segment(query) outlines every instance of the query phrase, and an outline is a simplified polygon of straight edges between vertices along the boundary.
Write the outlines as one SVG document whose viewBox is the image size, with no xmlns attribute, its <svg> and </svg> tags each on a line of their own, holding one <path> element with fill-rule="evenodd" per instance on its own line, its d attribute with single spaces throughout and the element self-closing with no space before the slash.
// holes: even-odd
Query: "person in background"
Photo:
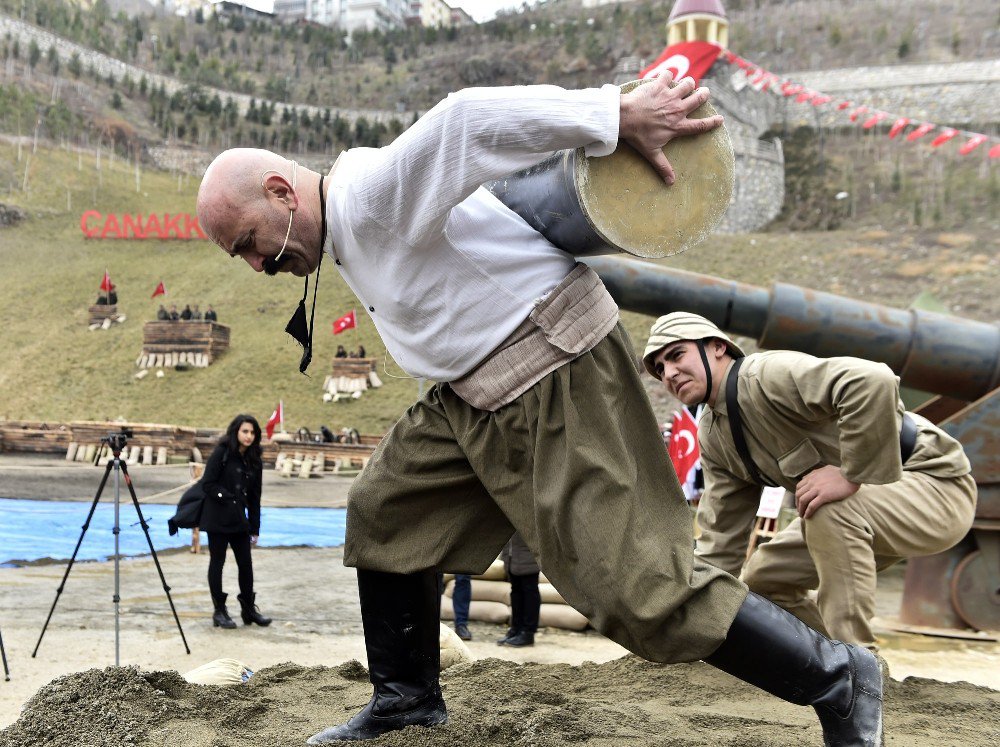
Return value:
<svg viewBox="0 0 1000 747">
<path fill-rule="evenodd" d="M 180 319 L 180 315 L 177 310 L 176 304 L 171 304 L 169 312 L 169 319 L 172 321 L 177 321 Z"/>
<path fill-rule="evenodd" d="M 358 358 L 365 358 L 366 356 L 366 351 L 364 347 L 364 346 L 359 344 L 357 355 Z"/>
<path fill-rule="evenodd" d="M 203 317 L 202 313 L 198 304 L 194 304 L 191 314 L 191 319 L 200 321 Z"/>
<path fill-rule="evenodd" d="M 209 304 L 204 314 L 204 321 L 217 321 L 217 314 L 213 308 L 211 304 Z"/>
<path fill-rule="evenodd" d="M 192 320 L 192 311 L 190 305 L 185 305 L 184 310 L 180 314 L 180 319 L 185 321 Z"/>
<path fill-rule="evenodd" d="M 344 346 L 342 345 L 338 345 L 335 354 L 335 358 L 347 358 L 348 354 Z"/>
<path fill-rule="evenodd" d="M 157 313 L 157 320 L 164 321 L 170 321 L 170 315 L 165 306 L 161 304 Z"/>
<path fill-rule="evenodd" d="M 452 600 L 454 619 L 454 628 L 460 640 L 469 641 L 473 637 L 468 627 L 469 613 L 471 601 L 471 576 L 467 574 L 456 574 Z"/>
<path fill-rule="evenodd" d="M 511 625 L 506 635 L 497 641 L 498 645 L 517 647 L 533 646 L 539 622 L 540 605 L 539 578 L 540 569 L 531 551 L 519 533 L 515 533 L 505 547 L 501 555 L 511 587 Z"/>
<path fill-rule="evenodd" d="M 254 580 L 250 547 L 257 544 L 260 531 L 260 505 L 262 480 L 261 429 L 254 416 L 242 414 L 235 417 L 208 460 L 202 480 L 205 496 L 199 528 L 208 533 L 210 554 L 208 581 L 214 608 L 213 621 L 214 627 L 235 628 L 236 624 L 229 616 L 226 605 L 227 594 L 223 592 L 222 575 L 228 548 L 232 548 L 238 568 L 239 599 L 243 624 L 270 625 L 271 619 L 262 615 L 255 603 Z"/>
<path fill-rule="evenodd" d="M 796 351 L 775 350 L 747 355 L 710 320 L 689 312 L 675 312 L 655 320 L 643 358 L 645 369 L 686 405 L 707 403 L 698 433 L 706 487 L 697 511 L 701 532 L 694 555 L 734 575 L 740 574 L 764 484 L 783 487 L 793 498 L 800 516 L 752 555 L 740 577 L 753 591 L 772 600 L 814 629 L 846 642 L 874 648 L 875 638 L 870 622 L 875 613 L 876 574 L 905 558 L 942 552 L 962 540 L 973 523 L 977 493 L 969 462 L 959 442 L 921 416 L 905 411 L 896 377 L 887 365 L 852 357 L 819 358 Z"/>
</svg>

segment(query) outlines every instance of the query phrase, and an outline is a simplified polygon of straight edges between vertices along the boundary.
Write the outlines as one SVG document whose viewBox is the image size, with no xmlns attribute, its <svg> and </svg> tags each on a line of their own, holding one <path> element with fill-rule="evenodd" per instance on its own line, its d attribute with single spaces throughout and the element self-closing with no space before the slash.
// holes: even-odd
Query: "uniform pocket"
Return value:
<svg viewBox="0 0 1000 747">
<path fill-rule="evenodd" d="M 811 470 L 823 464 L 820 454 L 810 440 L 805 439 L 777 459 L 778 464 L 782 472 L 786 476 L 797 480 Z"/>
</svg>

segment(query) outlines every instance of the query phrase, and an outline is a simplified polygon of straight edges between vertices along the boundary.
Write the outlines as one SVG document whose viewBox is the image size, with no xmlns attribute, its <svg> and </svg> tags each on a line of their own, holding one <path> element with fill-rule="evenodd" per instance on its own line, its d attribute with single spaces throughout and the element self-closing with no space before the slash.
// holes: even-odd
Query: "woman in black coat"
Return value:
<svg viewBox="0 0 1000 747">
<path fill-rule="evenodd" d="M 216 627 L 235 628 L 236 624 L 230 617 L 226 608 L 227 595 L 222 591 L 222 573 L 228 547 L 232 548 L 238 567 L 241 613 L 244 624 L 269 625 L 272 621 L 261 614 L 255 604 L 251 546 L 257 544 L 260 527 L 260 505 L 262 480 L 261 429 L 255 418 L 241 413 L 233 420 L 208 461 L 202 480 L 204 500 L 199 528 L 208 533 L 210 554 L 208 581 L 214 605 L 213 623 Z"/>
</svg>

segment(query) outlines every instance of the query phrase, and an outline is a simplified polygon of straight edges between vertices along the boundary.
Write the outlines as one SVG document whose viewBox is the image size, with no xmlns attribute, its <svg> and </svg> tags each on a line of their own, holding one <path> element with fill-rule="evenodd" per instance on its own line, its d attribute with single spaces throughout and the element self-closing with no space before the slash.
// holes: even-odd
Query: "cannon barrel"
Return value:
<svg viewBox="0 0 1000 747">
<path fill-rule="evenodd" d="M 777 282 L 770 289 L 642 262 L 603 257 L 589 257 L 585 261 L 596 270 L 621 309 L 657 316 L 679 310 L 699 313 L 729 333 L 754 338 L 763 349 L 794 349 L 821 357 L 849 355 L 887 363 L 905 386 L 972 402 L 1000 386 L 1000 326 L 916 309 L 898 309 Z"/>
</svg>

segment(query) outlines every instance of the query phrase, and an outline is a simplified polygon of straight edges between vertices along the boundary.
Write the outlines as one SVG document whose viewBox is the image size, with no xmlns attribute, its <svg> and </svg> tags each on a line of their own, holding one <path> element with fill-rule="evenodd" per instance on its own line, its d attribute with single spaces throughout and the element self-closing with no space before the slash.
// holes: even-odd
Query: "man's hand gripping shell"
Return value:
<svg viewBox="0 0 1000 747">
<path fill-rule="evenodd" d="M 692 78 L 686 76 L 671 88 L 672 74 L 666 73 L 621 95 L 619 137 L 627 142 L 647 160 L 668 185 L 673 184 L 675 177 L 673 169 L 662 150 L 665 145 L 676 137 L 705 133 L 720 126 L 724 122 L 721 114 L 701 119 L 692 119 L 688 116 L 710 98 L 708 87 L 696 87 Z"/>
</svg>

